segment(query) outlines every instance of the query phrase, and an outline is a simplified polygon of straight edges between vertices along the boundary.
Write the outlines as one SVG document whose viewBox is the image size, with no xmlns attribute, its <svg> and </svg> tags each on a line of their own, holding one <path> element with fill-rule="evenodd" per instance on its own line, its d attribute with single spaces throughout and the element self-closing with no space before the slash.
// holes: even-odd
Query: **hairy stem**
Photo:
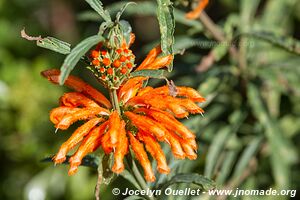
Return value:
<svg viewBox="0 0 300 200">
<path fill-rule="evenodd" d="M 141 173 L 136 165 L 134 160 L 133 159 L 130 152 L 129 156 L 132 162 L 132 168 L 129 170 L 132 172 L 138 183 L 141 188 L 146 191 L 150 189 L 147 184 Z M 150 200 L 154 200 L 156 199 L 152 196 L 145 196 Z"/>
<path fill-rule="evenodd" d="M 117 94 L 117 90 L 115 89 L 110 89 L 109 91 L 110 97 L 114 110 L 117 110 L 118 113 L 121 114 L 121 112 L 120 108 Z"/>
</svg>

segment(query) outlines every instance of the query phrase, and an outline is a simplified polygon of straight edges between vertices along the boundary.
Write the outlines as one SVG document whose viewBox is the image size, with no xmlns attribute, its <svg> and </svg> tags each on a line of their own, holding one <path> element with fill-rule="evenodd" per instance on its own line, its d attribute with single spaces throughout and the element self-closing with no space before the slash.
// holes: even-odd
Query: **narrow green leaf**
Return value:
<svg viewBox="0 0 300 200">
<path fill-rule="evenodd" d="M 217 184 L 223 185 L 230 173 L 233 168 L 237 155 L 238 154 L 236 150 L 230 150 L 232 151 L 227 152 L 224 158 L 224 161 L 221 168 L 216 180 Z"/>
<path fill-rule="evenodd" d="M 244 171 L 247 167 L 251 158 L 255 155 L 259 148 L 263 138 L 261 137 L 256 137 L 250 142 L 248 146 L 244 151 L 240 157 L 240 158 L 234 170 L 233 179 L 235 180 L 239 180 L 241 177 Z"/>
<path fill-rule="evenodd" d="M 147 200 L 143 197 L 134 195 L 130 195 L 132 196 L 129 196 L 123 199 L 126 200 Z"/>
<path fill-rule="evenodd" d="M 47 37 L 37 41 L 37 46 L 51 50 L 62 54 L 69 54 L 71 50 L 71 45 L 68 43 L 52 37 Z"/>
<path fill-rule="evenodd" d="M 118 13 L 116 15 L 116 21 L 119 21 L 121 16 L 126 9 L 128 5 L 129 6 L 131 4 L 137 4 L 134 2 L 128 2 L 126 3 L 125 3 Z"/>
<path fill-rule="evenodd" d="M 249 84 L 248 89 L 248 98 L 252 109 L 254 114 L 259 121 L 265 128 L 265 134 L 267 138 L 270 145 L 271 160 L 273 169 L 272 169 L 277 186 L 281 188 L 285 188 L 289 186 L 291 177 L 291 173 L 290 168 L 293 163 L 297 162 L 297 155 L 293 146 L 287 138 L 283 135 L 277 122 L 272 118 L 270 116 L 262 100 L 257 87 L 253 84 Z M 280 160 L 280 162 L 277 161 Z"/>
<path fill-rule="evenodd" d="M 298 55 L 300 55 L 300 42 L 294 38 L 281 36 L 270 32 L 251 32 L 247 33 L 243 33 L 238 37 L 242 36 L 255 38 L 269 43 L 275 46 L 285 50 L 291 53 Z"/>
<path fill-rule="evenodd" d="M 87 3 L 102 17 L 106 22 L 110 22 L 112 21 L 108 11 L 106 10 L 104 10 L 102 2 L 99 0 L 86 0 Z"/>
<path fill-rule="evenodd" d="M 167 55 L 173 54 L 174 36 L 175 23 L 172 4 L 170 0 L 157 0 L 158 7 L 157 10 L 157 16 L 159 24 L 161 36 L 161 47 L 164 54 Z M 172 65 L 171 63 L 168 69 L 170 71 L 172 71 Z"/>
<path fill-rule="evenodd" d="M 87 38 L 78 44 L 70 53 L 65 59 L 63 64 L 61 68 L 61 73 L 59 79 L 59 84 L 62 85 L 63 85 L 70 73 L 78 62 L 82 56 L 84 56 L 87 51 L 92 47 L 104 39 L 101 37 L 103 36 L 95 35 L 88 38 Z"/>
<path fill-rule="evenodd" d="M 136 188 L 140 190 L 141 188 L 136 180 L 132 174 L 130 173 L 125 169 L 120 175 L 124 178 L 126 179 L 133 184 Z"/>
<path fill-rule="evenodd" d="M 171 185 L 178 183 L 192 183 L 198 185 L 202 190 L 207 191 L 211 189 L 215 188 L 215 183 L 211 180 L 201 175 L 194 173 L 191 173 L 187 174 L 178 174 L 174 176 L 168 181 L 163 185 L 161 187 L 162 190 L 170 186 Z"/>
<path fill-rule="evenodd" d="M 145 16 L 156 16 L 156 9 L 157 7 L 155 3 L 151 1 L 141 1 L 137 2 L 138 6 L 138 10 L 136 7 L 130 7 L 126 8 L 126 9 L 122 15 L 124 19 L 124 17 L 129 17 L 134 15 Z M 185 14 L 184 12 L 178 9 L 174 8 L 174 18 L 178 23 L 183 24 L 187 26 L 192 27 L 198 31 L 202 31 L 203 27 L 200 21 L 186 19 Z M 101 20 L 98 14 L 94 12 L 88 11 L 87 11 L 80 13 L 78 16 L 80 20 L 88 20 L 95 21 L 99 22 Z M 130 1 L 121 1 L 123 2 L 119 2 L 113 3 L 111 4 L 106 7 L 109 11 L 112 16 L 116 15 L 121 8 L 127 3 Z"/>
<path fill-rule="evenodd" d="M 123 33 L 123 35 L 125 39 L 127 44 L 129 44 L 131 32 L 132 32 L 132 28 L 130 24 L 126 21 L 125 20 L 121 20 L 119 23 L 121 27 L 121 29 Z"/>
<path fill-rule="evenodd" d="M 230 135 L 231 131 L 232 132 L 231 128 L 227 126 L 228 127 L 223 128 L 220 130 L 219 130 L 209 148 L 206 160 L 205 170 L 204 171 L 204 175 L 209 178 L 211 178 L 213 175 L 214 170 L 219 156 L 224 147 L 226 140 Z"/>
<path fill-rule="evenodd" d="M 140 71 L 135 71 L 130 74 L 131 77 L 140 77 L 138 76 L 147 77 L 161 79 L 165 79 L 165 73 L 164 75 L 165 71 L 163 70 L 138 70 Z"/>
</svg>

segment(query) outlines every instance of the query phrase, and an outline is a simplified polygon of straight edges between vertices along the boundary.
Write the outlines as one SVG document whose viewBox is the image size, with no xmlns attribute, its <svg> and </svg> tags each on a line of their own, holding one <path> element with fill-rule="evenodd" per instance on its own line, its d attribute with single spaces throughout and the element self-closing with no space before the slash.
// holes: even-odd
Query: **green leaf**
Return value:
<svg viewBox="0 0 300 200">
<path fill-rule="evenodd" d="M 98 156 L 92 155 L 88 155 L 86 156 L 82 159 L 81 166 L 85 166 L 97 169 L 98 165 L 100 162 L 100 157 Z M 53 156 L 49 156 L 49 157 L 42 159 L 41 162 L 53 162 Z M 66 160 L 62 163 L 68 165 L 69 165 L 69 160 L 71 156 L 66 156 Z"/>
<path fill-rule="evenodd" d="M 174 176 L 168 181 L 163 185 L 161 187 L 162 191 L 163 190 L 171 185 L 178 183 L 192 183 L 198 185 L 202 190 L 207 191 L 211 189 L 215 188 L 215 183 L 211 180 L 203 176 L 196 173 L 190 173 L 186 174 L 178 174 Z"/>
<path fill-rule="evenodd" d="M 132 174 L 130 173 L 125 169 L 120 175 L 124 178 L 126 179 L 133 184 L 136 188 L 140 190 L 141 188 L 136 180 Z"/>
<path fill-rule="evenodd" d="M 127 4 L 126 2 L 124 6 L 123 4 L 123 6 L 120 10 L 116 15 L 116 21 L 118 22 L 119 21 L 121 16 L 126 9 L 128 5 L 133 4 L 137 4 L 134 2 L 127 2 Z"/>
<path fill-rule="evenodd" d="M 204 174 L 206 177 L 211 178 L 213 175 L 214 170 L 219 156 L 224 147 L 224 145 L 227 139 L 232 131 L 230 127 L 226 126 L 228 127 L 223 128 L 220 130 L 219 130 L 209 148 L 208 153 L 206 159 L 206 163 L 205 167 Z"/>
<path fill-rule="evenodd" d="M 143 77 L 147 77 L 161 79 L 165 79 L 165 70 L 149 70 L 145 69 L 147 70 L 141 70 L 132 72 L 130 75 L 130 77 L 138 77 L 142 76 Z"/>
<path fill-rule="evenodd" d="M 86 0 L 86 1 L 100 16 L 107 22 L 112 22 L 111 18 L 108 11 L 106 10 L 104 10 L 102 2 L 99 0 Z"/>
<path fill-rule="evenodd" d="M 241 177 L 244 171 L 247 167 L 248 166 L 250 161 L 254 156 L 258 150 L 262 141 L 263 138 L 259 136 L 258 136 L 251 141 L 248 146 L 244 151 L 240 157 L 240 158 L 234 170 L 233 179 L 235 180 L 239 180 Z"/>
<path fill-rule="evenodd" d="M 51 50 L 62 54 L 69 54 L 71 50 L 71 45 L 68 43 L 52 37 L 47 37 L 40 40 L 37 40 L 37 46 Z"/>
<path fill-rule="evenodd" d="M 133 196 L 129 196 L 123 199 L 124 200 L 147 200 L 145 198 L 140 196 L 132 195 Z"/>
<path fill-rule="evenodd" d="M 172 4 L 170 0 L 157 0 L 158 7 L 157 10 L 157 16 L 159 24 L 161 36 L 161 48 L 164 54 L 167 55 L 173 54 L 174 37 L 175 23 L 174 17 Z M 172 64 L 171 64 L 167 70 L 172 71 Z"/>
<path fill-rule="evenodd" d="M 127 7 L 122 16 L 125 17 L 129 17 L 134 15 L 145 16 L 156 16 L 156 9 L 157 7 L 155 3 L 151 1 L 141 1 L 137 2 L 138 6 L 138 10 L 136 7 Z M 186 19 L 185 14 L 184 12 L 178 9 L 174 8 L 174 18 L 178 23 L 183 24 L 187 26 L 192 27 L 198 31 L 201 31 L 203 28 L 202 24 L 199 21 Z M 86 11 L 81 13 L 78 16 L 80 20 L 86 20 L 97 21 L 101 20 L 96 12 Z M 116 15 L 118 12 L 128 1 L 121 1 L 123 2 L 119 2 L 113 3 L 111 4 L 106 7 L 112 15 Z"/>
<path fill-rule="evenodd" d="M 82 56 L 84 56 L 87 51 L 92 47 L 97 44 L 104 39 L 103 38 L 103 37 L 98 35 L 94 35 L 80 42 L 70 53 L 65 59 L 63 64 L 61 68 L 61 73 L 59 79 L 59 84 L 62 85 L 63 85 L 65 81 L 78 62 Z"/>
<path fill-rule="evenodd" d="M 249 102 L 255 116 L 264 127 L 265 129 L 265 134 L 270 146 L 271 159 L 274 177 L 276 182 L 277 186 L 281 188 L 285 188 L 289 186 L 291 178 L 291 173 L 290 168 L 293 163 L 297 162 L 297 155 L 293 146 L 287 138 L 283 135 L 277 122 L 272 118 L 270 116 L 261 98 L 258 88 L 253 84 L 249 84 L 248 89 L 248 96 Z M 277 161 L 280 160 L 280 162 Z"/>
<path fill-rule="evenodd" d="M 223 185 L 226 179 L 229 175 L 231 171 L 233 168 L 236 158 L 238 154 L 236 150 L 232 150 L 227 152 L 224 158 L 224 161 L 221 168 L 216 180 L 217 184 L 222 185 Z"/>
<path fill-rule="evenodd" d="M 130 24 L 126 21 L 125 20 L 121 20 L 119 23 L 122 31 L 123 33 L 123 35 L 125 39 L 127 44 L 129 44 L 131 32 L 132 32 L 132 28 Z"/>
<path fill-rule="evenodd" d="M 297 40 L 291 37 L 280 36 L 270 32 L 251 32 L 247 33 L 244 33 L 239 36 L 241 36 L 252 37 L 257 39 L 262 40 L 271 44 L 275 46 L 285 50 L 291 53 L 298 55 L 300 55 L 300 42 Z"/>
</svg>

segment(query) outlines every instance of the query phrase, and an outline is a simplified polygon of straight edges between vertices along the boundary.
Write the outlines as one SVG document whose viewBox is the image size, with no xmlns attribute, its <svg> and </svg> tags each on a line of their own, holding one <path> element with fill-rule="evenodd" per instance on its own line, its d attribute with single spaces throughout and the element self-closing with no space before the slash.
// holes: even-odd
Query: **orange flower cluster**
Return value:
<svg viewBox="0 0 300 200">
<path fill-rule="evenodd" d="M 130 73 L 134 66 L 135 56 L 129 48 L 132 43 L 133 43 L 135 38 L 134 34 L 131 34 L 130 43 L 128 46 L 124 41 L 120 48 L 116 49 L 110 49 L 103 44 L 104 43 L 99 43 L 94 50 L 92 50 L 90 54 L 91 61 L 91 65 L 96 70 L 96 74 L 102 81 L 106 82 L 110 85 L 115 85 L 112 83 L 117 83 Z"/>
<path fill-rule="evenodd" d="M 209 2 L 209 0 L 199 0 L 197 7 L 193 10 L 191 11 L 186 14 L 186 18 L 190 19 L 194 19 L 198 18 L 203 10 L 205 9 Z"/>
<path fill-rule="evenodd" d="M 77 121 L 82 120 L 86 122 L 76 130 L 68 140 L 62 144 L 57 154 L 53 159 L 56 164 L 64 162 L 67 154 L 70 150 L 80 143 L 79 147 L 69 160 L 70 166 L 69 175 L 73 175 L 77 170 L 84 156 L 96 150 L 101 146 L 106 154 L 114 153 L 114 163 L 111 171 L 117 173 L 121 173 L 124 168 L 123 160 L 130 147 L 134 153 L 136 158 L 140 163 L 144 170 L 145 179 L 151 182 L 156 180 L 146 151 L 147 150 L 157 163 L 157 168 L 160 173 L 168 174 L 171 171 L 167 164 L 166 158 L 160 146 L 159 142 L 166 142 L 170 147 L 175 157 L 182 160 L 186 157 L 190 159 L 196 159 L 196 155 L 197 145 L 195 139 L 195 135 L 176 119 L 187 117 L 190 113 L 195 114 L 204 112 L 196 103 L 206 101 L 195 89 L 187 87 L 176 87 L 175 92 L 168 86 L 164 86 L 157 88 L 147 87 L 143 87 L 143 82 L 148 77 L 136 77 L 128 80 L 117 90 L 118 100 L 122 106 L 120 114 L 113 108 L 109 100 L 98 91 L 77 77 L 70 75 L 64 84 L 77 91 L 64 94 L 60 99 L 60 106 L 52 110 L 50 114 L 50 120 L 54 123 L 56 128 L 64 130 Z M 135 70 L 148 69 L 157 69 L 165 67 L 170 63 L 172 56 L 166 56 L 158 57 L 161 52 L 160 46 L 152 49 L 146 58 Z M 57 84 L 60 72 L 61 71 L 53 69 L 42 72 L 41 74 L 53 83 Z M 93 50 L 91 54 L 96 54 Z"/>
</svg>

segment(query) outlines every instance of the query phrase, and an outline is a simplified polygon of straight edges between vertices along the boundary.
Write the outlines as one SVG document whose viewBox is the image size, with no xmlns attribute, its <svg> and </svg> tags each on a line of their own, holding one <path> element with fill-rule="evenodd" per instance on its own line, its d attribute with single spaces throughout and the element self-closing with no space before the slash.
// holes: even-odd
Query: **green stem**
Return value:
<svg viewBox="0 0 300 200">
<path fill-rule="evenodd" d="M 129 154 L 130 158 L 132 161 L 132 166 L 131 171 L 136 179 L 138 183 L 142 189 L 142 190 L 146 191 L 150 189 L 147 184 L 145 180 L 141 174 L 132 157 L 130 153 Z M 155 200 L 155 198 L 153 196 L 149 197 L 151 196 L 145 196 L 150 200 Z"/>
<path fill-rule="evenodd" d="M 110 89 L 109 92 L 111 101 L 113 105 L 114 110 L 117 110 L 118 113 L 121 114 L 121 112 L 118 100 L 117 91 L 116 89 Z"/>
</svg>

